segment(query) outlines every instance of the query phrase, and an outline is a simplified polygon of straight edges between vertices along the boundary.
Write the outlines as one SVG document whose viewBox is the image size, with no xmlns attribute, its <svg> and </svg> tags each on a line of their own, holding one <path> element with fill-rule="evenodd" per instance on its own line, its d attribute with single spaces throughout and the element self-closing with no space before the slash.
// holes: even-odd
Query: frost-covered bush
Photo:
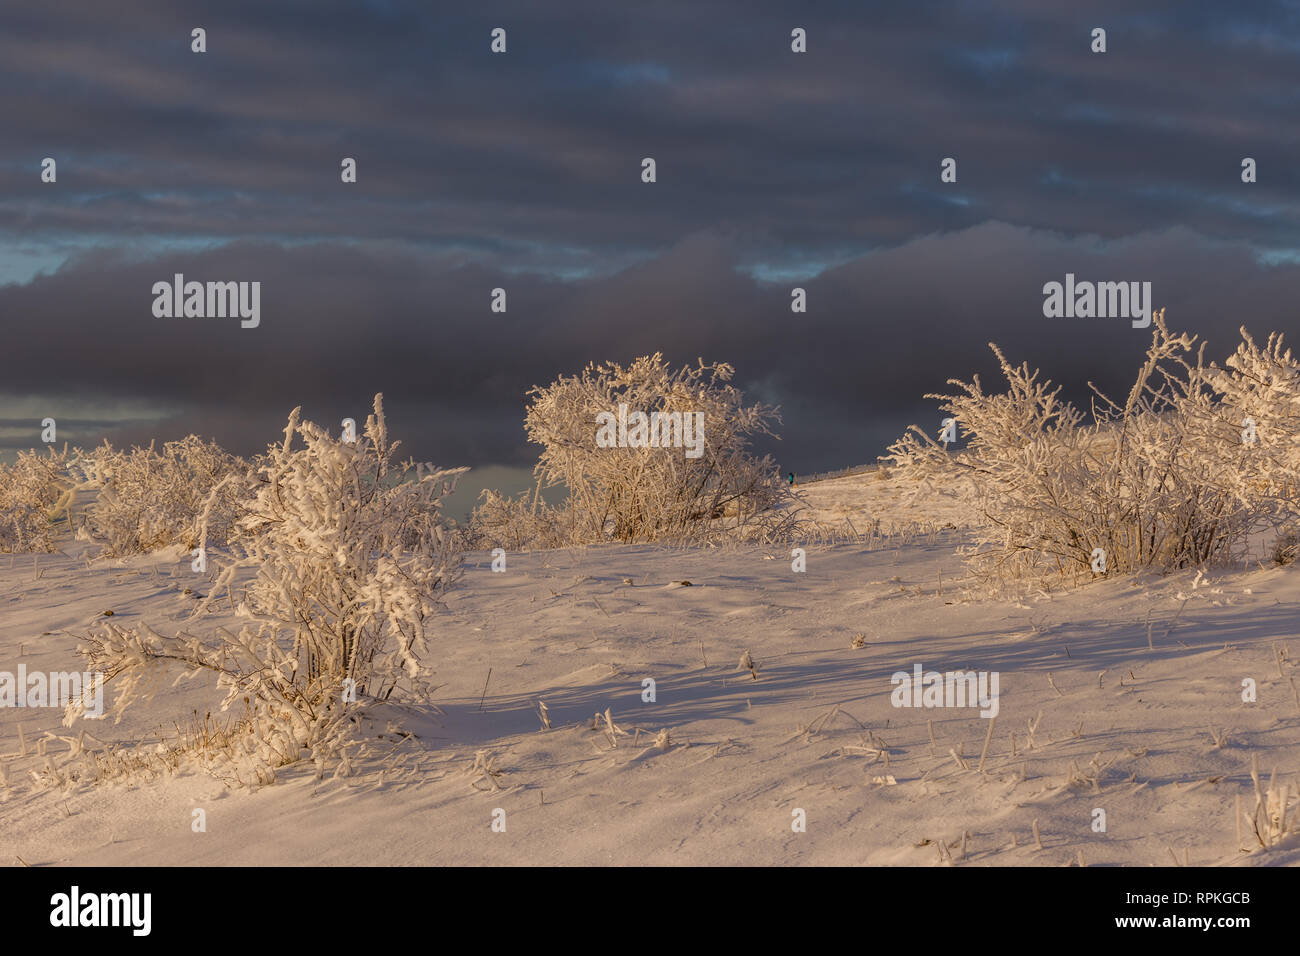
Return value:
<svg viewBox="0 0 1300 956">
<path fill-rule="evenodd" d="M 240 534 L 232 545 L 233 558 L 218 572 L 216 583 L 194 616 L 198 620 L 221 591 L 234 596 L 236 578 L 248 569 L 254 572 L 237 612 L 253 620 L 236 634 L 223 630 L 204 641 L 187 635 L 169 637 L 145 628 L 120 628 L 109 624 L 84 643 L 89 667 L 118 680 L 117 710 L 149 696 L 160 667 L 177 663 L 194 673 L 215 672 L 226 693 L 223 709 L 247 702 L 248 758 L 260 780 L 276 766 L 309 753 L 319 763 L 345 761 L 353 711 L 375 699 L 387 699 L 399 684 L 419 694 L 428 675 L 426 622 L 438 599 L 459 573 L 459 558 L 451 535 L 439 520 L 439 502 L 466 469 L 438 470 L 394 465 L 380 395 L 361 438 L 351 443 L 332 438 L 325 430 L 291 413 L 282 443 L 271 445 L 261 463 L 251 499 L 241 503 Z"/>
<path fill-rule="evenodd" d="M 189 550 L 199 546 L 201 516 L 207 512 L 209 542 L 226 545 L 237 531 L 238 501 L 249 463 L 192 434 L 184 439 L 165 443 L 159 453 L 153 445 L 118 451 L 107 442 L 82 456 L 76 465 L 87 485 L 100 489 L 87 514 L 87 527 L 92 537 L 104 543 L 107 554 L 120 555 L 147 552 L 176 543 Z"/>
<path fill-rule="evenodd" d="M 1300 527 L 1294 526 L 1284 527 L 1279 531 L 1273 543 L 1270 557 L 1274 564 L 1281 566 L 1293 564 L 1300 559 Z"/>
<path fill-rule="evenodd" d="M 569 542 L 565 531 L 573 524 L 566 508 L 554 508 L 540 497 L 540 489 L 532 495 L 525 493 L 515 498 L 507 498 L 490 489 L 484 489 L 470 519 L 466 534 L 468 547 L 476 549 L 501 548 L 511 551 L 533 550 L 563 547 Z"/>
<path fill-rule="evenodd" d="M 1244 327 L 1240 330 L 1243 340 L 1236 352 L 1225 361 L 1223 369 L 1214 365 L 1210 374 L 1211 384 L 1222 396 L 1222 416 L 1226 428 L 1240 432 L 1246 448 L 1252 491 L 1273 502 L 1280 512 L 1293 518 L 1300 516 L 1300 364 L 1284 346 L 1282 334 L 1272 333 L 1265 347 L 1259 348 Z"/>
<path fill-rule="evenodd" d="M 290 416 L 283 443 L 269 449 L 252 506 L 238 524 L 248 533 L 235 544 L 243 558 L 224 571 L 221 581 L 229 581 L 239 565 L 255 567 L 258 575 L 247 591 L 247 611 L 290 630 L 302 662 L 296 679 L 304 681 L 309 698 L 318 696 L 317 683 L 335 690 L 345 678 L 355 679 L 358 691 L 378 695 L 402 674 L 415 679 L 424 649 L 424 621 L 438 595 L 458 575 L 459 559 L 452 538 L 440 522 L 439 503 L 467 469 L 438 470 L 431 467 L 416 479 L 412 467 L 395 465 L 392 457 L 399 444 L 389 442 L 380 395 L 361 439 L 351 444 L 335 439 L 314 423 L 298 421 L 298 409 Z M 296 436 L 303 447 L 292 447 Z"/>
<path fill-rule="evenodd" d="M 16 462 L 11 466 L 0 465 L 0 552 L 52 552 L 54 548 L 51 532 L 51 523 L 61 512 L 66 514 L 72 491 L 72 482 L 68 475 L 69 452 L 65 446 L 61 452 L 50 447 L 45 454 L 29 451 L 19 452 Z"/>
<path fill-rule="evenodd" d="M 196 758 L 202 767 L 241 784 L 271 783 L 275 769 L 305 757 L 316 759 L 319 767 L 347 761 L 347 746 L 352 743 L 351 725 L 340 700 L 310 700 L 294 677 L 298 667 L 289 649 L 271 625 L 245 626 L 236 634 L 223 629 L 206 641 L 189 635 L 166 636 L 145 625 L 125 627 L 107 622 L 85 637 L 79 650 L 88 668 L 104 675 L 105 683 L 112 682 L 116 692 L 112 712 L 118 717 L 136 703 L 149 701 L 173 669 L 180 668 L 188 677 L 216 673 L 218 688 L 226 692 L 221 710 L 235 709 L 234 731 L 220 748 L 210 751 L 190 749 L 189 754 L 180 754 L 184 741 L 158 747 L 157 753 Z M 74 709 L 64 721 L 67 725 L 78 715 Z"/>
<path fill-rule="evenodd" d="M 1121 404 L 1096 391 L 1089 415 L 1058 399 L 1059 390 L 1023 365 L 1015 367 L 992 344 L 1009 387 L 1005 394 L 986 394 L 979 381 L 949 380 L 961 389 L 957 395 L 932 395 L 953 418 L 966 445 L 960 453 L 950 453 L 915 425 L 885 455 L 900 475 L 932 484 L 969 482 L 985 522 L 969 555 L 972 569 L 985 580 L 1034 578 L 1045 574 L 1090 575 L 1146 569 L 1171 570 L 1239 559 L 1251 532 L 1276 521 L 1276 479 L 1259 477 L 1257 447 L 1245 441 L 1238 409 L 1224 402 L 1221 371 L 1206 365 L 1193 337 L 1169 333 L 1161 311 L 1156 314 L 1152 341 L 1132 389 Z"/>
<path fill-rule="evenodd" d="M 727 364 L 700 365 L 672 371 L 658 352 L 624 367 L 614 363 L 589 365 L 578 377 L 563 377 L 546 387 L 534 387 L 524 426 L 530 439 L 544 448 L 534 474 L 545 487 L 562 485 L 568 490 L 566 539 L 575 544 L 615 540 L 623 542 L 696 537 L 718 533 L 773 535 L 785 526 L 791 516 L 778 508 L 790 496 L 770 458 L 757 458 L 747 450 L 752 436 L 768 433 L 779 418 L 776 409 L 761 404 L 745 405 L 742 393 L 729 383 L 735 371 Z M 610 423 L 622 410 L 626 430 Z M 687 436 L 684 427 L 688 422 L 697 427 Z M 648 423 L 653 414 L 660 428 Z"/>
</svg>

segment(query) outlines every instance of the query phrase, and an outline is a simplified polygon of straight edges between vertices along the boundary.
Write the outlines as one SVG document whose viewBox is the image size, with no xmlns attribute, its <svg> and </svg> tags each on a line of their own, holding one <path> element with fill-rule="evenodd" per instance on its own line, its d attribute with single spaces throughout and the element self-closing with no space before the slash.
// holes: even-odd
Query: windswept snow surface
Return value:
<svg viewBox="0 0 1300 956">
<path fill-rule="evenodd" d="M 977 519 L 970 502 L 957 488 L 927 487 L 893 477 L 888 469 L 876 467 L 859 474 L 796 486 L 796 493 L 817 523 L 831 530 L 869 536 L 874 532 L 887 534 L 947 527 L 970 527 Z"/>
<path fill-rule="evenodd" d="M 1234 800 L 1254 808 L 1251 762 L 1300 793 L 1299 614 L 1300 570 L 1271 568 L 1109 579 L 1073 591 L 994 598 L 965 590 L 955 547 L 965 539 L 959 500 L 941 515 L 883 479 L 863 475 L 802 490 L 827 523 L 882 517 L 881 530 L 930 521 L 946 531 L 808 548 L 806 572 L 796 573 L 787 550 L 613 546 L 509 555 L 505 573 L 494 573 L 488 553 L 467 555 L 468 570 L 442 612 L 434 642 L 438 707 L 400 716 L 417 740 L 394 744 L 401 766 L 364 765 L 351 779 L 317 781 L 309 763 L 280 769 L 275 783 L 250 792 L 197 773 L 62 789 L 36 785 L 37 740 L 83 727 L 103 741 L 155 740 L 190 715 L 214 709 L 221 696 L 209 681 L 166 683 L 146 710 L 65 729 L 58 709 L 0 708 L 0 754 L 9 784 L 0 788 L 0 859 L 10 865 L 443 864 L 578 864 L 1167 865 L 1300 864 L 1296 838 L 1266 850 L 1234 825 Z M 112 609 L 114 622 L 197 632 L 238 622 L 226 607 L 197 621 L 185 620 L 207 583 L 178 551 L 108 563 L 68 541 L 63 554 L 0 556 L 0 670 L 79 670 L 75 639 Z M 998 672 L 1000 695 L 996 722 L 972 708 L 895 708 L 891 674 L 924 670 Z M 1257 684 L 1256 702 L 1241 699 L 1247 677 Z M 552 729 L 542 730 L 537 701 L 544 702 Z M 206 815 L 206 833 L 193 830 L 196 808 Z M 505 832 L 492 829 L 496 809 L 504 810 Z M 737 665 L 748 651 L 758 675 Z M 18 755 L 20 721 L 29 755 Z"/>
</svg>

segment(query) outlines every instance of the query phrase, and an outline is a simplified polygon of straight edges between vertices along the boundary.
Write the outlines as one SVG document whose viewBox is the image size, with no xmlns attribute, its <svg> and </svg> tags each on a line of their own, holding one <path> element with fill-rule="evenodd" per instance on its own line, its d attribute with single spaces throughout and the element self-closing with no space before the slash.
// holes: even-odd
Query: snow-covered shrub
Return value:
<svg viewBox="0 0 1300 956">
<path fill-rule="evenodd" d="M 227 581 L 239 565 L 257 567 L 257 577 L 247 591 L 249 613 L 291 629 L 303 665 L 297 678 L 311 688 L 321 681 L 336 689 L 344 678 L 355 679 L 358 691 L 378 693 L 403 673 L 416 678 L 424 645 L 424 620 L 437 596 L 458 574 L 459 555 L 439 519 L 439 503 L 467 469 L 438 470 L 431 467 L 416 478 L 410 465 L 395 466 L 392 457 L 398 445 L 389 442 L 380 395 L 375 396 L 375 413 L 367 419 L 364 437 L 353 443 L 336 440 L 316 424 L 298 421 L 299 409 L 290 416 L 283 443 L 269 449 L 252 508 L 238 523 L 248 534 L 235 544 L 244 557 L 226 570 L 220 580 Z M 304 447 L 292 447 L 296 435 Z"/>
<path fill-rule="evenodd" d="M 1282 334 L 1272 333 L 1265 347 L 1259 348 L 1244 327 L 1240 329 L 1243 340 L 1236 352 L 1226 360 L 1223 368 L 1213 365 L 1210 377 L 1213 386 L 1222 396 L 1221 414 L 1226 428 L 1240 432 L 1246 448 L 1252 492 L 1274 503 L 1280 513 L 1292 518 L 1300 517 L 1300 364 L 1284 346 Z"/>
<path fill-rule="evenodd" d="M 89 510 L 87 525 L 92 536 L 105 544 L 107 553 L 117 555 L 147 552 L 176 543 L 189 550 L 199 546 L 201 516 L 207 512 L 209 542 L 226 545 L 235 533 L 242 477 L 248 474 L 249 464 L 192 434 L 184 439 L 165 443 L 159 453 L 151 442 L 148 448 L 135 447 L 124 451 L 116 450 L 107 442 L 82 456 L 77 466 L 85 482 L 100 489 Z M 208 500 L 219 487 L 215 499 Z"/>
<path fill-rule="evenodd" d="M 345 760 L 351 725 L 340 700 L 310 700 L 294 677 L 297 665 L 273 626 L 264 624 L 232 633 L 223 629 L 212 639 L 204 640 L 188 635 L 166 636 L 145 625 L 126 627 L 107 622 L 85 637 L 79 650 L 88 668 L 104 674 L 105 683 L 112 682 L 116 691 L 112 711 L 118 718 L 134 704 L 150 701 L 168 672 L 178 667 L 189 677 L 215 673 L 219 689 L 226 691 L 222 711 L 243 703 L 242 713 L 234 720 L 220 749 L 192 748 L 182 755 L 184 740 L 157 749 L 158 754 L 197 759 L 200 766 L 244 784 L 273 782 L 275 769 L 309 755 L 324 764 Z M 147 759 L 138 769 L 152 768 L 155 762 Z M 77 715 L 72 713 L 64 721 L 69 724 Z"/>
<path fill-rule="evenodd" d="M 569 543 L 565 531 L 573 524 L 565 508 L 554 508 L 540 497 L 540 489 L 532 495 L 525 493 L 516 498 L 507 498 L 490 489 L 484 489 L 480 496 L 480 503 L 475 507 L 466 530 L 467 546 L 474 549 L 502 548 L 511 551 L 535 550 L 562 547 Z"/>
<path fill-rule="evenodd" d="M 903 477 L 933 483 L 969 482 L 985 521 L 969 554 L 972 569 L 984 580 L 1033 578 L 1050 573 L 1088 576 L 1145 569 L 1171 570 L 1240 558 L 1250 532 L 1270 521 L 1268 491 L 1254 475 L 1255 448 L 1245 443 L 1236 411 L 1225 406 L 1214 382 L 1219 376 L 1190 336 L 1170 334 L 1161 312 L 1156 313 L 1152 341 L 1132 389 L 1121 405 L 1096 390 L 1089 416 L 1058 398 L 1059 390 L 1023 365 L 1015 368 L 993 344 L 1009 389 L 1005 394 L 986 394 L 979 381 L 949 380 L 961 390 L 958 395 L 932 395 L 955 420 L 966 447 L 951 454 L 916 425 L 885 456 Z"/>
<path fill-rule="evenodd" d="M 1300 527 L 1292 525 L 1280 530 L 1273 543 L 1270 557 L 1273 563 L 1279 566 L 1293 565 L 1300 557 Z"/>
<path fill-rule="evenodd" d="M 397 444 L 389 441 L 380 395 L 361 438 L 349 444 L 292 411 L 281 442 L 269 448 L 238 523 L 242 532 L 231 546 L 233 557 L 218 572 L 216 583 L 194 616 L 198 621 L 222 590 L 234 597 L 236 577 L 248 569 L 255 571 L 237 611 L 253 620 L 236 634 L 223 630 L 205 641 L 185 635 L 170 638 L 143 627 L 126 629 L 109 624 L 85 641 L 88 666 L 118 680 L 117 710 L 152 694 L 151 678 L 163 664 L 179 664 L 194 673 L 214 672 L 227 693 L 222 709 L 247 702 L 248 758 L 262 778 L 275 767 L 309 753 L 319 764 L 344 761 L 354 712 L 375 699 L 387 699 L 399 684 L 419 695 L 429 675 L 426 623 L 441 594 L 459 574 L 459 558 L 452 536 L 439 520 L 439 503 L 467 469 L 440 470 L 393 463 Z"/>
<path fill-rule="evenodd" d="M 50 524 L 61 513 L 66 514 L 72 491 L 72 481 L 68 475 L 69 452 L 66 446 L 61 452 L 49 447 L 45 455 L 30 451 L 19 452 L 15 463 L 10 466 L 0 465 L 0 552 L 50 552 L 54 550 Z"/>
<path fill-rule="evenodd" d="M 776 409 L 760 404 L 745 406 L 742 393 L 729 383 L 735 371 L 727 364 L 700 365 L 672 371 L 658 352 L 624 367 L 614 363 L 591 364 L 577 377 L 562 377 L 547 387 L 534 387 L 524 426 L 531 441 L 544 447 L 534 474 L 546 487 L 563 485 L 568 492 L 566 536 L 572 544 L 699 537 L 726 529 L 733 534 L 767 535 L 787 524 L 790 515 L 777 509 L 790 496 L 770 458 L 757 459 L 747 450 L 752 435 L 771 434 L 771 422 L 780 421 Z M 612 420 L 621 414 L 628 428 L 614 438 Z M 653 414 L 660 427 L 649 424 Z"/>
</svg>

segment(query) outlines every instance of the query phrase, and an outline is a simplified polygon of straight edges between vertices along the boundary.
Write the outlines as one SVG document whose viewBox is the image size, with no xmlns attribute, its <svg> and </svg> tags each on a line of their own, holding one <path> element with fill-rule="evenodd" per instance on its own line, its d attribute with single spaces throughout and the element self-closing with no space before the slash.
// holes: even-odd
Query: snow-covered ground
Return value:
<svg viewBox="0 0 1300 956">
<path fill-rule="evenodd" d="M 795 491 L 817 523 L 831 531 L 848 532 L 870 537 L 873 533 L 900 534 L 949 528 L 965 528 L 977 521 L 970 502 L 955 489 L 921 487 L 919 483 L 896 479 L 886 468 L 874 468 L 863 473 L 796 486 Z"/>
<path fill-rule="evenodd" d="M 468 555 L 468 572 L 448 599 L 435 643 L 439 714 L 404 716 L 415 741 L 394 740 L 397 768 L 366 767 L 350 779 L 316 781 L 311 766 L 282 768 L 273 786 L 234 790 L 203 774 L 122 780 L 68 791 L 34 784 L 43 732 L 68 735 L 58 710 L 0 708 L 0 858 L 7 864 L 636 864 L 1151 865 L 1300 864 L 1300 841 L 1246 854 L 1238 849 L 1233 800 L 1254 807 L 1251 761 L 1300 793 L 1300 704 L 1296 700 L 1300 571 L 1290 568 L 1114 579 L 1069 592 L 999 600 L 963 591 L 957 547 L 970 516 L 960 500 L 917 497 L 874 473 L 799 489 L 824 523 L 885 531 L 865 543 L 808 547 L 806 572 L 794 572 L 787 551 L 626 546 L 509 555 L 505 573 L 493 573 L 487 553 Z M 75 637 L 103 619 L 193 631 L 236 622 L 228 610 L 185 621 L 207 583 L 178 551 L 118 562 L 87 561 L 87 546 L 66 541 L 63 554 L 0 556 L 0 670 L 76 670 Z M 891 674 L 922 670 L 998 672 L 1000 700 L 995 722 L 971 708 L 895 708 Z M 184 682 L 161 689 L 148 712 L 81 725 L 103 741 L 151 738 L 221 700 L 209 683 Z M 1245 678 L 1256 681 L 1258 701 L 1242 702 Z M 206 833 L 193 830 L 194 810 L 204 810 Z M 929 524 L 934 534 L 887 534 Z M 654 680 L 654 702 L 643 700 L 646 678 Z M 544 702 L 551 727 L 543 730 L 537 702 Z M 29 755 L 19 756 L 19 722 Z M 757 669 L 737 668 L 747 652 Z"/>
</svg>

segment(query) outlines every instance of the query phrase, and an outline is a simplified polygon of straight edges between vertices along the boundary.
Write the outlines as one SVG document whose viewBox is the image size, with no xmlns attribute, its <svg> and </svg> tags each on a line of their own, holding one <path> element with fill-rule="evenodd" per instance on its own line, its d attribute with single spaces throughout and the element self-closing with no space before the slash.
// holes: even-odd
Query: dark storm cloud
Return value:
<svg viewBox="0 0 1300 956">
<path fill-rule="evenodd" d="M 919 396 L 978 370 L 993 384 L 989 339 L 1081 394 L 1085 381 L 1120 390 L 1148 338 L 1122 321 L 1043 319 L 1041 286 L 1070 272 L 1095 280 L 1150 280 L 1173 325 L 1212 336 L 1216 357 L 1230 352 L 1237 324 L 1292 330 L 1297 266 L 1261 266 L 1260 251 L 1296 251 L 1300 22 L 1295 2 L 1042 3 L 806 4 L 672 0 L 645 5 L 511 0 L 469 8 L 413 2 L 119 0 L 112 5 L 50 0 L 6 6 L 0 37 L 0 264 L 71 257 L 56 273 L 0 288 L 5 353 L 0 392 L 51 403 L 50 415 L 88 419 L 87 402 L 167 410 L 161 423 L 122 413 L 102 430 L 119 442 L 200 432 L 246 453 L 273 439 L 293 405 L 322 423 L 364 417 L 372 393 L 384 391 L 394 428 L 415 455 L 445 463 L 524 465 L 535 456 L 520 427 L 527 389 L 597 361 L 664 351 L 673 361 L 728 360 L 752 397 L 783 405 L 785 441 L 771 447 L 785 467 L 805 471 L 870 460 L 910 420 L 937 426 L 937 411 Z M 154 319 L 151 286 L 178 271 L 190 279 L 262 282 L 262 326 L 245 331 L 236 320 Z M 790 286 L 808 288 L 809 313 L 790 313 Z M 43 156 L 60 160 L 57 185 L 38 182 Z M 359 183 L 339 183 L 341 157 L 358 159 Z M 1108 29 L 1109 53 L 1088 52 L 1092 27 Z M 1241 157 L 1259 160 L 1259 183 L 1240 183 Z M 489 53 L 489 31 L 508 29 L 509 53 Z M 208 54 L 189 52 L 192 27 L 208 29 Z M 508 289 L 509 312 L 488 311 L 490 289 Z M 793 26 L 808 29 L 808 54 L 789 52 Z M 939 182 L 939 160 L 958 159 L 958 183 Z M 657 158 L 658 183 L 639 182 L 643 156 Z"/>
<path fill-rule="evenodd" d="M 1089 381 L 1117 393 L 1128 385 L 1150 334 L 1121 319 L 1045 319 L 1042 286 L 1070 273 L 1089 281 L 1149 281 L 1172 326 L 1208 337 L 1211 357 L 1223 359 L 1235 346 L 1238 325 L 1300 333 L 1292 304 L 1300 266 L 1263 266 L 1245 242 L 1211 242 L 1182 227 L 1113 241 L 1065 236 L 1001 224 L 988 224 L 866 255 L 805 282 L 809 312 L 790 312 L 790 284 L 762 283 L 737 270 L 734 243 L 719 234 L 693 235 L 655 259 L 607 277 L 567 282 L 503 274 L 501 268 L 335 244 L 293 248 L 247 243 L 140 264 L 100 253 L 26 285 L 0 288 L 0 315 L 40 317 L 29 334 L 11 339 L 5 391 L 84 400 L 89 394 L 151 400 L 183 408 L 172 420 L 112 433 L 119 442 L 200 432 L 246 454 L 273 440 L 290 408 L 302 404 L 308 417 L 335 427 L 344 416 L 363 420 L 374 392 L 385 392 L 395 434 L 406 436 L 411 454 L 443 463 L 526 465 L 537 455 L 521 431 L 527 389 L 582 370 L 589 361 L 619 360 L 662 350 L 673 362 L 728 361 L 750 397 L 784 407 L 783 442 L 767 445 L 786 466 L 805 471 L 867 461 L 913 420 L 937 428 L 937 405 L 920 397 L 979 371 L 990 388 L 999 380 L 987 342 L 996 341 L 1014 362 L 1028 361 L 1081 398 Z M 262 282 L 262 321 L 256 329 L 240 329 L 239 319 L 155 319 L 151 287 L 177 272 L 196 280 L 252 279 Z M 507 290 L 508 312 L 489 311 L 490 289 Z"/>
</svg>

